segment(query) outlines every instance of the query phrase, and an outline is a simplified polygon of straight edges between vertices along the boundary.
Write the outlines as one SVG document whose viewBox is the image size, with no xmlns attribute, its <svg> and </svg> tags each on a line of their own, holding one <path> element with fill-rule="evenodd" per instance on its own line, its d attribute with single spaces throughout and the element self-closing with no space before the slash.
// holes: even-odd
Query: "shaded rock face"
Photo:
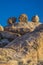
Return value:
<svg viewBox="0 0 43 65">
<path fill-rule="evenodd" d="M 15 33 L 4 31 L 2 32 L 0 32 L 0 34 L 2 38 L 6 38 L 10 40 L 10 38 L 13 39 L 15 39 L 17 35 L 18 36 L 20 35 Z"/>
<path fill-rule="evenodd" d="M 2 39 L 0 42 L 0 48 L 4 47 L 5 46 L 9 43 L 11 43 L 7 40 L 9 39 Z"/>
<path fill-rule="evenodd" d="M 28 22 L 28 19 L 26 15 L 24 14 L 22 14 L 21 16 L 20 14 L 19 21 L 18 23 L 15 22 L 16 20 L 12 18 L 10 18 L 9 25 L 4 28 L 4 31 L 0 31 L 0 65 L 43 65 L 43 24 L 40 24 L 39 21 L 38 16 L 33 17 L 34 20 L 32 22 Z"/>
<path fill-rule="evenodd" d="M 1 31 L 0 34 L 0 47 L 4 47 L 5 46 L 18 37 L 20 37 L 20 35 L 18 34 L 5 31 Z"/>
<path fill-rule="evenodd" d="M 43 24 L 39 25 L 38 27 L 36 27 L 35 31 L 43 31 Z"/>
</svg>

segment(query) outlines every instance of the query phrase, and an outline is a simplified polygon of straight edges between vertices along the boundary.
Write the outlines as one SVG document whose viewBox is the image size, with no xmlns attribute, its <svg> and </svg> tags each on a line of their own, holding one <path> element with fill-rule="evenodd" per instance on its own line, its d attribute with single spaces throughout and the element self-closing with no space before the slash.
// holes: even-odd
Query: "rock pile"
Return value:
<svg viewBox="0 0 43 65">
<path fill-rule="evenodd" d="M 19 22 L 15 23 L 15 22 L 16 21 L 14 17 L 14 23 L 12 19 L 11 17 L 8 21 L 9 22 L 11 22 L 12 20 L 13 24 L 10 25 L 5 27 L 5 31 L 8 31 L 20 34 L 21 35 L 25 34 L 25 33 L 34 31 L 35 28 L 39 25 L 40 25 L 39 18 L 38 16 L 34 16 L 32 19 L 32 22 L 28 22 L 28 18 L 26 14 L 21 14 L 18 18 Z M 10 20 L 11 21 L 9 21 L 9 20 Z M 33 20 L 34 20 L 34 21 L 33 22 Z"/>
<path fill-rule="evenodd" d="M 21 14 L 18 18 L 19 22 L 16 22 L 16 18 L 14 17 L 9 18 L 8 21 L 8 25 L 4 27 L 4 29 L 1 25 L 2 28 L 0 29 L 0 65 L 43 65 L 43 23 L 42 25 L 39 21 L 39 17 L 37 15 L 32 17 L 32 22 L 30 22 L 29 23 L 28 18 L 26 14 Z M 2 29 L 3 28 L 3 31 Z"/>
</svg>

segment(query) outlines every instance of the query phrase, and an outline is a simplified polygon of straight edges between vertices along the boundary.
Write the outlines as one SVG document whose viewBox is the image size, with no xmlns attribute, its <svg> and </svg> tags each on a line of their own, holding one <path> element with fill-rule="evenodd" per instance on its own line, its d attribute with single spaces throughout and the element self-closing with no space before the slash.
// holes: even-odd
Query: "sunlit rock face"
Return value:
<svg viewBox="0 0 43 65">
<path fill-rule="evenodd" d="M 39 21 L 39 16 L 37 15 L 32 17 L 32 22 L 33 22 L 36 23 L 34 22 L 38 23 Z"/>
<path fill-rule="evenodd" d="M 0 31 L 4 31 L 3 25 L 2 27 L 0 24 Z"/>
<path fill-rule="evenodd" d="M 28 22 L 28 18 L 26 14 L 21 14 L 18 19 L 20 23 L 21 22 Z"/>
<path fill-rule="evenodd" d="M 37 16 L 35 16 L 33 17 L 31 22 L 28 21 L 28 18 L 26 14 L 21 14 L 18 18 L 19 22 L 16 23 L 15 21 L 17 20 L 10 18 L 10 20 L 7 26 L 4 27 L 4 31 L 0 31 L 0 47 L 1 45 L 0 50 L 0 65 L 43 65 L 43 23 L 42 25 L 39 21 L 39 17 Z"/>
<path fill-rule="evenodd" d="M 35 16 L 32 18 L 32 22 L 30 22 L 28 21 L 28 16 L 26 14 L 22 14 L 18 17 L 19 22 L 18 23 L 15 23 L 9 26 L 5 27 L 5 31 L 7 30 L 7 31 L 14 32 L 19 34 L 24 35 L 25 33 L 34 31 L 34 30 L 38 25 L 40 25 L 39 19 L 38 16 Z M 11 21 L 14 21 L 11 19 Z M 33 20 L 34 20 L 34 23 Z M 10 19 L 9 20 L 10 20 Z M 10 21 L 9 22 L 10 22 Z"/>
<path fill-rule="evenodd" d="M 21 35 L 25 34 L 25 33 L 34 31 L 35 28 L 41 24 L 39 23 L 29 22 L 25 23 L 23 22 L 19 22 L 17 23 L 15 24 L 17 25 L 12 25 L 5 28 L 5 31 L 9 31 L 15 33 L 17 33 Z"/>
<path fill-rule="evenodd" d="M 7 23 L 10 25 L 15 23 L 16 21 L 16 17 L 12 17 L 8 19 Z"/>
</svg>

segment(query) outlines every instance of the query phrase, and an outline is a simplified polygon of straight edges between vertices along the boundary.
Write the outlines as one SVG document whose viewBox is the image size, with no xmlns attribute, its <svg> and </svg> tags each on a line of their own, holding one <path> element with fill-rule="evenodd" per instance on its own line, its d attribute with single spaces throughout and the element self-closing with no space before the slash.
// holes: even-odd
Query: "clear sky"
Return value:
<svg viewBox="0 0 43 65">
<path fill-rule="evenodd" d="M 7 24 L 7 20 L 8 18 L 13 16 L 17 17 L 21 14 L 24 13 L 28 15 L 29 20 L 31 20 L 32 16 L 36 15 L 37 13 L 39 15 L 41 23 L 42 21 L 43 23 L 43 0 L 0 0 L 0 24 L 4 26 Z"/>
</svg>

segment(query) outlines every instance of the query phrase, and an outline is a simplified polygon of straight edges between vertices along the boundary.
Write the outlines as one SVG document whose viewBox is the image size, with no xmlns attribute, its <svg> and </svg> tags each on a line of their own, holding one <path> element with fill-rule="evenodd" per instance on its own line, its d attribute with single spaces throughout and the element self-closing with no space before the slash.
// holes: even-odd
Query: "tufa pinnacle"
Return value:
<svg viewBox="0 0 43 65">
<path fill-rule="evenodd" d="M 16 22 L 16 18 L 14 17 L 12 17 L 8 19 L 8 24 L 14 24 Z"/>
<path fill-rule="evenodd" d="M 21 14 L 18 19 L 20 22 L 27 22 L 28 20 L 28 18 L 26 14 Z"/>
<path fill-rule="evenodd" d="M 32 22 L 39 22 L 39 16 L 37 15 L 32 17 Z"/>
</svg>

